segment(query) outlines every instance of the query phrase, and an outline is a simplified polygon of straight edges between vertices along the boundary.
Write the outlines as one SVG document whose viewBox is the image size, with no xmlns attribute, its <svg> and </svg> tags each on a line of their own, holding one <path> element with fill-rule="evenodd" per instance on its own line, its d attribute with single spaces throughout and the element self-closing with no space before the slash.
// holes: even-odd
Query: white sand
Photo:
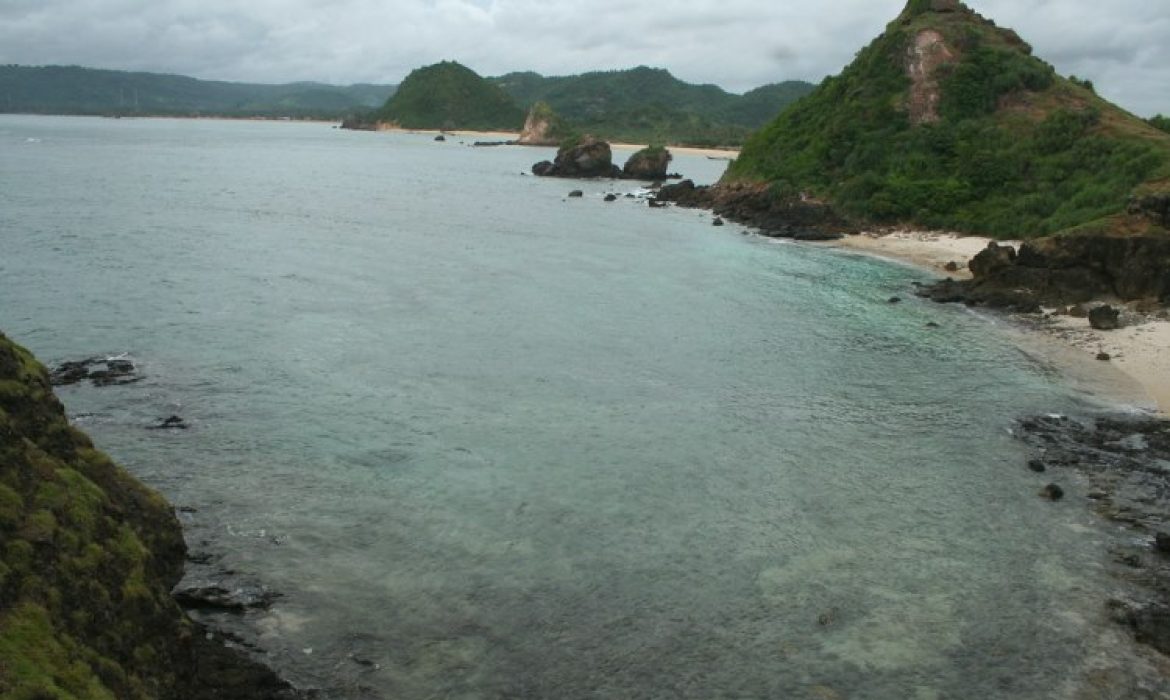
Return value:
<svg viewBox="0 0 1170 700">
<path fill-rule="evenodd" d="M 1140 388 L 1139 402 L 1158 408 L 1163 415 L 1170 414 L 1170 321 L 1128 311 L 1123 314 L 1124 328 L 1114 331 L 1093 330 L 1086 319 L 1067 316 L 1054 316 L 1035 326 L 1060 343 L 1039 343 L 1033 346 L 1049 360 L 1083 380 L 1087 368 L 1092 367 L 1097 381 L 1081 381 L 1095 390 L 1109 391 L 1119 400 L 1129 402 L 1135 399 L 1132 389 L 1116 377 L 1118 369 Z M 966 263 L 987 245 L 990 239 L 974 236 L 959 236 L 947 233 L 914 231 L 897 231 L 890 233 L 862 233 L 827 245 L 853 250 L 910 263 L 939 275 L 963 279 L 970 277 Z M 956 272 L 947 272 L 944 265 L 953 261 L 962 268 Z M 1113 358 L 1107 362 L 1094 359 L 1103 351 Z M 999 242 L 1018 247 L 1018 242 Z"/>
</svg>

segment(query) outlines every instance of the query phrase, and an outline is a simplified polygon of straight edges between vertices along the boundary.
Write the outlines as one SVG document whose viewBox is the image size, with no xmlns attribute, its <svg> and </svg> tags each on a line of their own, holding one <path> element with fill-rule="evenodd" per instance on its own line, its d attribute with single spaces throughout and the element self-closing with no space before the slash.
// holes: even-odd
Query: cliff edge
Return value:
<svg viewBox="0 0 1170 700">
<path fill-rule="evenodd" d="M 214 698 L 291 698 L 297 695 L 268 669 L 208 639 L 208 633 L 186 617 L 170 595 L 182 575 L 186 553 L 180 526 L 169 504 L 98 451 L 86 435 L 68 424 L 62 405 L 53 394 L 45 368 L 29 353 L 0 333 L 0 697 L 16 700 L 80 699 L 139 700 L 199 700 Z"/>
</svg>

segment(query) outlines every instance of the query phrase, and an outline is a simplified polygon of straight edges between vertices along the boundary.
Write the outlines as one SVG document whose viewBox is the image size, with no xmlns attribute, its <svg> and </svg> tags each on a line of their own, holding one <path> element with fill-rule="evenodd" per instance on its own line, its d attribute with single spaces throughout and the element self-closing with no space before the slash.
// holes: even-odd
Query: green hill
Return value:
<svg viewBox="0 0 1170 700">
<path fill-rule="evenodd" d="M 1170 135 L 1098 97 L 1088 82 L 1060 77 L 1014 31 L 1000 28 L 956 0 L 912 0 L 899 17 L 848 66 L 750 138 L 724 182 L 770 182 L 777 196 L 810 194 L 861 221 L 906 223 L 1002 237 L 1032 237 L 1073 230 L 1135 233 L 1160 228 L 1155 218 L 1126 214 L 1129 198 L 1170 191 Z"/>
<path fill-rule="evenodd" d="M 403 128 L 497 130 L 519 131 L 525 119 L 525 113 L 505 91 L 458 63 L 446 61 L 414 70 L 404 80 L 395 94 L 375 116 L 378 121 L 395 123 Z"/>
<path fill-rule="evenodd" d="M 338 118 L 356 110 L 376 108 L 394 92 L 394 86 L 361 84 L 342 87 L 315 83 L 272 85 L 208 81 L 175 75 L 93 69 L 74 66 L 52 66 L 36 67 L 9 65 L 0 67 L 0 112 L 47 114 L 107 115 L 237 116 L 320 118 Z"/>
<path fill-rule="evenodd" d="M 628 141 L 695 144 L 700 145 L 729 145 L 742 143 L 752 129 L 760 127 L 797 99 L 813 89 L 809 83 L 792 82 L 762 87 L 742 96 L 729 93 L 715 85 L 694 85 L 679 80 L 667 71 L 643 66 L 627 70 L 584 73 L 576 76 L 547 77 L 531 72 L 513 73 L 491 79 L 524 107 L 543 101 L 580 129 L 605 138 Z"/>
</svg>

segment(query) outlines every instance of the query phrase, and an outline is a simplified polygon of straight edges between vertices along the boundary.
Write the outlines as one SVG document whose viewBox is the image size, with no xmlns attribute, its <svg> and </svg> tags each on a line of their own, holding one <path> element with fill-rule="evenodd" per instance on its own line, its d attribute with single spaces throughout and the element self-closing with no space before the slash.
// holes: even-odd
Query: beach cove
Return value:
<svg viewBox="0 0 1170 700">
<path fill-rule="evenodd" d="M 1068 502 L 1050 504 L 1035 495 L 1049 480 L 1027 471 L 1028 451 L 1008 432 L 1020 416 L 1096 411 L 1110 399 L 1083 393 L 981 317 L 909 296 L 920 269 L 712 228 L 710 214 L 678 209 L 652 212 L 640 199 L 602 199 L 635 183 L 549 181 L 524 175 L 541 148 L 452 148 L 428 135 L 347 133 L 312 124 L 0 118 L 10 252 L 3 261 L 1 328 L 48 363 L 101 355 L 133 361 L 142 379 L 122 386 L 61 388 L 71 421 L 178 507 L 200 577 L 236 571 L 280 596 L 245 615 L 209 614 L 295 684 L 327 698 L 524 697 L 1156 697 L 1167 692 L 1159 656 L 1134 644 L 1101 605 L 1118 590 L 1105 553 L 1117 534 L 1073 501 L 1081 486 L 1067 481 Z M 678 154 L 674 167 L 702 183 L 718 179 L 724 163 Z M 176 414 L 187 430 L 147 430 Z"/>
</svg>

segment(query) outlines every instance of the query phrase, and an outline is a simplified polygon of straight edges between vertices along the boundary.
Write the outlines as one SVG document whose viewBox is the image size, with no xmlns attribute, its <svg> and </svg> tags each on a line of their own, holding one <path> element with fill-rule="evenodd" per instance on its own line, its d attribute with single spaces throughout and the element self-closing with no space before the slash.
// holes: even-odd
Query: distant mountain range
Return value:
<svg viewBox="0 0 1170 700">
<path fill-rule="evenodd" d="M 339 119 L 358 110 L 369 110 L 382 105 L 395 90 L 397 86 L 364 84 L 341 86 L 305 82 L 277 85 L 208 81 L 177 75 L 93 69 L 74 66 L 33 67 L 9 65 L 0 67 L 0 112 L 18 113 L 87 115 L 112 115 L 236 116 L 245 117 Z"/>
<path fill-rule="evenodd" d="M 562 77 L 546 77 L 529 71 L 485 79 L 459 63 L 446 61 L 413 71 L 382 109 L 366 117 L 364 127 L 373 128 L 374 123 L 393 123 L 407 128 L 520 130 L 526 112 L 539 102 L 547 105 L 575 130 L 612 140 L 669 144 L 706 145 L 734 145 L 742 143 L 751 131 L 763 125 L 796 100 L 812 91 L 814 86 L 800 81 L 763 86 L 743 95 L 735 95 L 713 85 L 693 85 L 677 79 L 666 70 L 643 67 Z"/>
<path fill-rule="evenodd" d="M 685 83 L 666 70 L 646 67 L 549 78 L 533 72 L 518 72 L 486 79 L 455 62 L 444 62 L 413 71 L 401 86 L 364 84 L 340 86 L 308 82 L 273 85 L 201 80 L 178 75 L 96 69 L 73 66 L 0 66 L 0 112 L 121 116 L 146 115 L 340 119 L 357 116 L 359 122 L 390 121 L 408 128 L 496 129 L 520 131 L 526 111 L 542 100 L 577 129 L 613 140 L 699 145 L 738 145 L 790 104 L 814 89 L 810 83 L 795 81 L 766 85 L 739 96 L 716 86 Z"/>
</svg>

